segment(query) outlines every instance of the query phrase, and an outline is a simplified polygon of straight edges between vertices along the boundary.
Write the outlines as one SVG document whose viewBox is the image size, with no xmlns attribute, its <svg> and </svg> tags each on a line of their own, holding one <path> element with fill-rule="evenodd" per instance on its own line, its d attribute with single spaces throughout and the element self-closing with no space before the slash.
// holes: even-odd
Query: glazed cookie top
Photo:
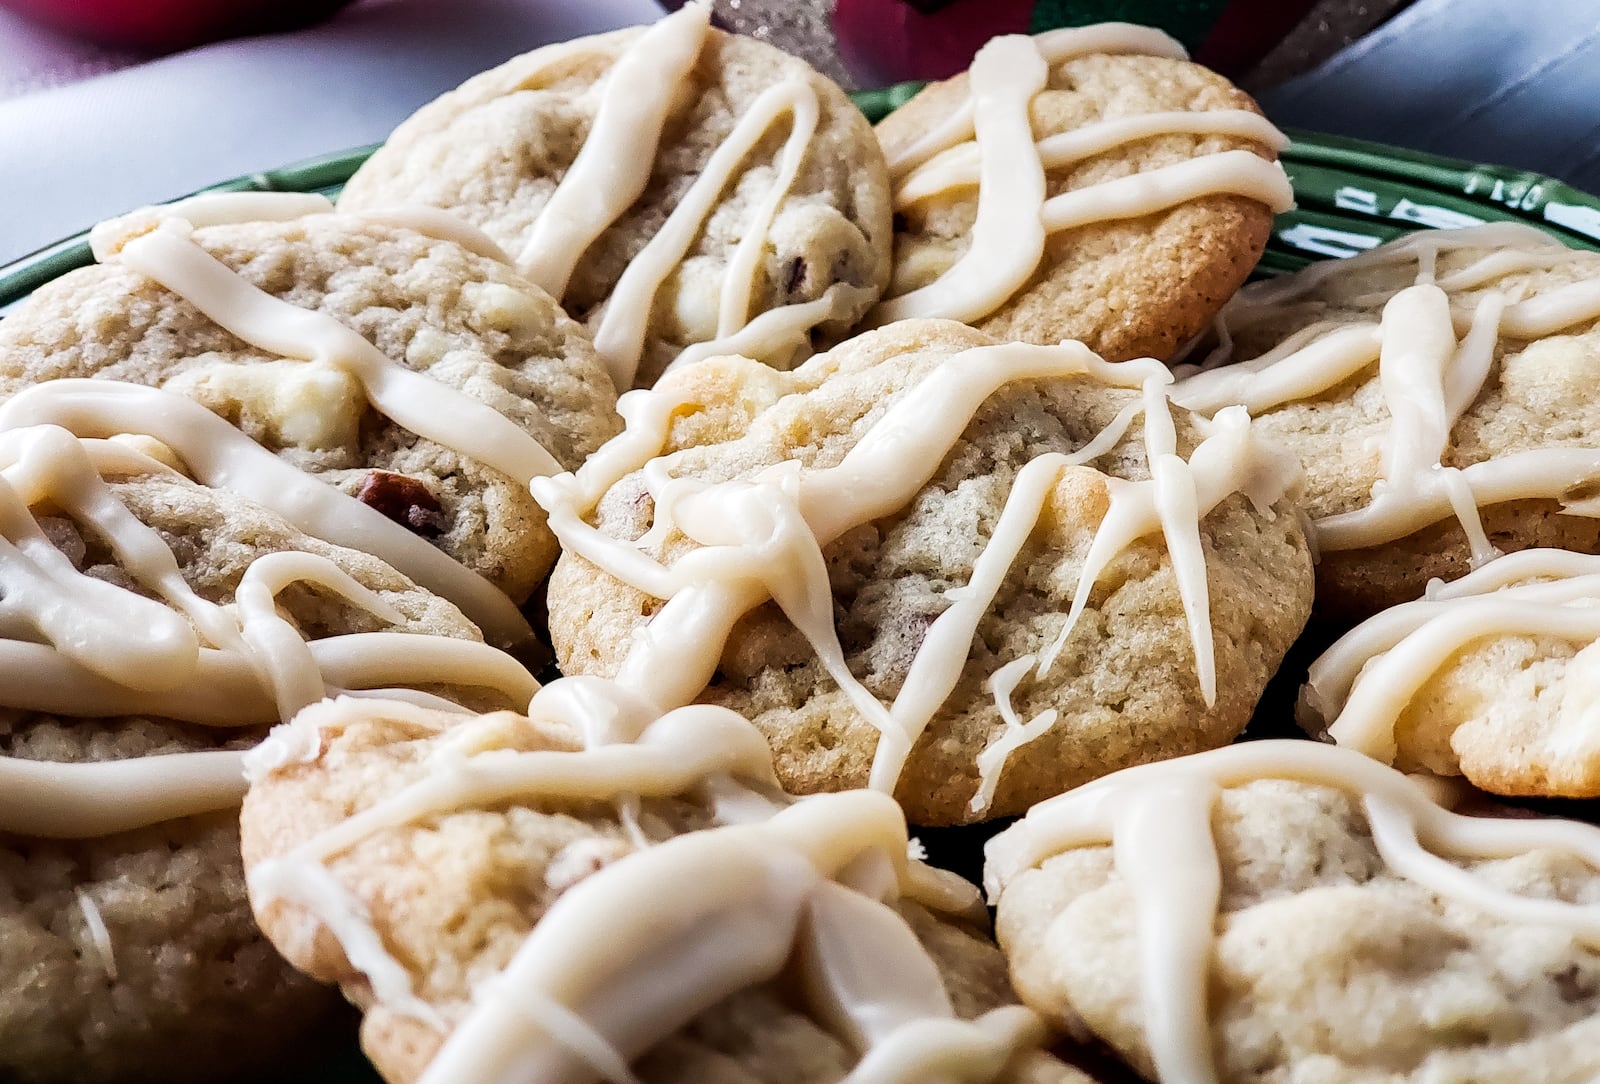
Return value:
<svg viewBox="0 0 1600 1084">
<path fill-rule="evenodd" d="M 988 845 L 986 881 L 998 904 L 999 933 L 1022 998 L 1049 1017 L 1090 1029 L 1150 1078 L 1206 1084 L 1218 1082 L 1512 1080 L 1581 1084 L 1600 1072 L 1596 1021 L 1600 995 L 1600 828 L 1565 820 L 1461 816 L 1437 804 L 1429 787 L 1354 751 L 1306 741 L 1266 741 L 1127 770 L 1042 804 Z"/>
<path fill-rule="evenodd" d="M 336 691 L 381 689 L 444 706 L 442 692 L 479 705 L 523 703 L 537 685 L 516 660 L 482 643 L 477 630 L 450 604 L 422 590 L 377 558 L 309 538 L 268 510 L 185 479 L 168 447 L 146 438 L 80 440 L 57 426 L 0 430 L 0 547 L 6 591 L 0 650 L 0 704 L 16 715 L 12 731 L 29 731 L 41 717 L 144 717 L 225 729 L 269 725 Z M 99 836 L 231 806 L 243 793 L 239 751 L 105 758 L 0 758 L 0 832 L 70 838 Z"/>
<path fill-rule="evenodd" d="M 0 326 L 0 386 L 7 392 L 82 377 L 137 383 L 187 395 L 283 460 L 343 490 L 395 522 L 395 536 L 371 551 L 461 605 L 499 643 L 528 634 L 505 594 L 520 602 L 549 569 L 557 547 L 525 490 L 533 476 L 573 467 L 615 430 L 614 392 L 582 330 L 548 296 L 515 273 L 482 235 L 435 210 L 387 214 L 333 215 L 326 199 L 275 194 L 200 197 L 104 223 L 93 235 L 100 266 L 73 272 L 40 290 Z M 57 416 L 83 416 L 95 396 L 123 395 L 94 428 L 170 411 L 136 403 L 131 394 L 85 389 L 78 383 L 55 387 Z M 228 454 L 228 437 L 191 433 L 206 455 Z M 191 465 L 191 449 L 165 437 Z"/>
<path fill-rule="evenodd" d="M 1466 776 L 1478 787 L 1500 794 L 1592 796 L 1600 793 L 1600 740 L 1590 722 L 1595 706 L 1594 669 L 1600 626 L 1600 557 L 1558 550 L 1534 549 L 1506 555 L 1456 581 L 1432 584 L 1426 598 L 1385 611 L 1344 636 L 1312 666 L 1300 706 L 1300 721 L 1307 729 L 1403 769 Z"/>
<path fill-rule="evenodd" d="M 542 689 L 525 717 L 503 712 L 467 722 L 400 704 L 338 700 L 308 709 L 263 745 L 243 818 L 251 897 L 264 930 L 298 967 L 343 986 L 366 1011 L 363 1044 L 391 1081 L 686 1080 L 721 1063 L 728 1079 L 774 1080 L 774 1057 L 785 1081 L 1070 1080 L 1076 1075 L 1036 1052 L 1043 1034 L 1034 1015 L 1012 1004 L 992 946 L 969 923 L 982 917 L 970 885 L 908 859 L 904 820 L 893 801 L 868 791 L 793 802 L 777 791 L 765 742 L 749 723 L 727 710 L 703 705 L 661 713 L 615 683 L 570 677 Z M 798 999 L 778 996 L 779 973 L 795 978 Z"/>
<path fill-rule="evenodd" d="M 1306 500 L 1321 551 L 1373 550 L 1447 519 L 1458 519 L 1477 566 L 1496 554 L 1482 519 L 1492 506 L 1530 499 L 1556 501 L 1568 516 L 1595 516 L 1591 490 L 1600 473 L 1600 397 L 1592 393 L 1600 366 L 1600 255 L 1570 251 L 1532 227 L 1504 224 L 1460 230 L 1423 231 L 1347 260 L 1333 261 L 1245 288 L 1217 319 L 1222 345 L 1173 390 L 1176 401 L 1202 412 L 1243 404 L 1274 437 L 1301 456 L 1307 471 Z"/>
<path fill-rule="evenodd" d="M 1297 475 L 1293 463 L 1256 441 L 1241 411 L 1198 430 L 1166 401 L 1167 369 L 1154 361 L 1106 364 L 1080 345 L 997 344 L 981 333 L 949 321 L 907 321 L 852 340 L 785 375 L 740 358 L 710 360 L 622 400 L 627 429 L 576 473 L 535 483 L 565 551 L 549 592 L 552 633 L 564 671 L 614 677 L 666 707 L 701 700 L 729 705 L 761 723 L 777 749 L 784 785 L 809 791 L 869 785 L 901 796 L 917 823 L 941 823 L 1016 810 L 1064 786 L 1063 771 L 1112 770 L 1172 742 L 1222 744 L 1241 728 L 1265 679 L 1310 610 L 1310 559 L 1286 493 Z M 1117 699 L 1150 725 L 1143 734 L 1107 704 L 1064 702 L 1058 688 L 1120 682 L 1097 668 L 1102 655 L 1111 673 L 1143 670 L 1143 686 L 1162 689 L 1160 705 L 1133 691 Z M 1058 750 L 1056 740 L 1095 745 L 1078 734 L 1079 713 L 1103 730 L 1099 749 Z"/>
<path fill-rule="evenodd" d="M 807 353 L 812 332 L 842 336 L 877 299 L 889 277 L 891 228 L 886 167 L 870 126 L 842 90 L 800 60 L 763 43 L 710 28 L 710 5 L 692 3 L 649 28 L 634 28 L 542 48 L 474 78 L 407 119 L 351 180 L 340 207 L 362 209 L 421 203 L 450 209 L 477 225 L 515 256 L 522 270 L 593 328 L 597 346 L 619 388 L 651 384 L 668 365 L 732 351 L 787 368 Z"/>
<path fill-rule="evenodd" d="M 978 54 L 970 71 L 926 89 L 877 125 L 893 178 L 897 221 L 895 274 L 889 297 L 873 314 L 876 321 L 939 316 L 974 324 L 1002 338 L 1048 343 L 1077 338 L 1111 360 L 1148 356 L 1167 358 L 1199 331 L 1246 277 L 1264 248 L 1273 214 L 1293 206 L 1292 189 L 1274 157 L 1286 141 L 1244 94 L 1210 71 L 1187 62 L 1181 46 L 1161 32 L 1120 23 L 993 39 Z"/>
</svg>

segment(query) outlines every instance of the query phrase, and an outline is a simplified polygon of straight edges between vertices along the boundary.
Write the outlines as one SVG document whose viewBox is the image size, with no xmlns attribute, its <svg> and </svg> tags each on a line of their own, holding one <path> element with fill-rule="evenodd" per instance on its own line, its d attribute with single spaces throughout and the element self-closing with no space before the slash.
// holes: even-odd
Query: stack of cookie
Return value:
<svg viewBox="0 0 1600 1084">
<path fill-rule="evenodd" d="M 1590 795 L 1600 783 L 1585 666 L 1600 586 L 1586 374 L 1599 363 L 1600 265 L 1523 230 L 1431 234 L 1241 291 L 1290 192 L 1275 131 L 1244 96 L 1156 32 L 1117 24 L 1002 39 L 873 129 L 838 88 L 793 57 L 715 29 L 692 4 L 652 26 L 548 47 L 473 79 L 402 124 L 340 197 L 209 196 L 133 213 L 94 232 L 98 265 L 51 283 L 0 325 L 0 553 L 0 735 L 0 1078 L 209 1080 L 289 1072 L 331 1014 L 325 982 L 361 1008 L 363 1048 L 392 1082 L 793 1081 L 1588 1081 L 1596 1075 L 1600 829 L 1497 809 L 1484 795 Z M 975 885 L 928 863 L 907 823 L 930 830 L 1024 815 L 987 846 L 998 943 Z M 1332 649 L 1311 668 L 1298 719 L 1318 740 L 1237 741 L 1250 721 L 1294 712 L 1265 694 L 1309 620 Z"/>
</svg>

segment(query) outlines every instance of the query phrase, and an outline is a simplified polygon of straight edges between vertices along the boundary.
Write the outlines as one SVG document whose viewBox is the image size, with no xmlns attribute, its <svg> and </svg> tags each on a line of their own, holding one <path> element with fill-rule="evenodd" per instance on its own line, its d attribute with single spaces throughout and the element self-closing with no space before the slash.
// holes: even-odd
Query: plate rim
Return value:
<svg viewBox="0 0 1600 1084">
<path fill-rule="evenodd" d="M 1261 276 L 1287 272 L 1316 260 L 1348 255 L 1419 228 L 1447 228 L 1479 221 L 1521 221 L 1545 230 L 1571 247 L 1600 250 L 1600 198 L 1537 171 L 1445 157 L 1346 136 L 1286 129 L 1291 141 L 1279 156 L 1294 186 L 1298 207 L 1277 217 L 1267 249 L 1256 269 Z M 211 184 L 183 196 L 222 192 L 308 192 L 336 196 L 350 176 L 383 144 L 375 143 L 330 152 Z M 0 265 L 0 316 L 48 282 L 94 262 L 86 229 Z M 868 118 L 879 119 L 908 99 L 922 84 L 913 82 L 852 95 Z"/>
</svg>

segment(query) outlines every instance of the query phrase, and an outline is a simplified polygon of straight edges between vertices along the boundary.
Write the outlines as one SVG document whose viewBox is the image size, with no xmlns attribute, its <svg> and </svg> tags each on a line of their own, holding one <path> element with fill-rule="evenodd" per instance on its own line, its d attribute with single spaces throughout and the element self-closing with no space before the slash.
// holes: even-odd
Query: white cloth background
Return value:
<svg viewBox="0 0 1600 1084">
<path fill-rule="evenodd" d="M 72 74 L 110 69 L 138 58 L 83 46 L 0 11 L 0 149 L 0 264 L 112 215 L 231 177 L 382 139 L 414 109 L 473 74 L 537 45 L 655 18 L 662 10 L 651 0 L 371 0 L 355 5 L 321 26 L 295 33 L 225 42 L 72 81 Z"/>
<path fill-rule="evenodd" d="M 223 43 L 144 63 L 137 57 L 80 44 L 0 12 L 0 264 L 115 213 L 245 173 L 382 139 L 409 111 L 473 73 L 541 43 L 655 18 L 654 0 L 363 0 L 324 25 L 296 33 Z M 1600 183 L 1600 0 L 1418 0 L 1411 8 L 1319 69 L 1266 96 L 1264 105 L 1279 123 L 1366 137 L 1458 156 L 1543 170 L 1595 191 Z"/>
</svg>

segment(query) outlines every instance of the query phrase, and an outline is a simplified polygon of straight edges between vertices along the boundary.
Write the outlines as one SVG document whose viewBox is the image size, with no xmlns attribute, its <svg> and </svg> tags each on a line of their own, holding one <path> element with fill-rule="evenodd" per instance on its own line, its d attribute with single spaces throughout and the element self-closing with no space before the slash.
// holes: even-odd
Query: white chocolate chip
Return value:
<svg viewBox="0 0 1600 1084">
<path fill-rule="evenodd" d="M 1502 366 L 1501 381 L 1508 398 L 1542 412 L 1568 411 L 1574 401 L 1582 401 L 1600 379 L 1600 354 L 1574 336 L 1556 336 L 1531 343 L 1519 352 L 1506 356 Z"/>
<path fill-rule="evenodd" d="M 716 262 L 703 258 L 692 258 L 685 261 L 663 287 L 664 294 L 671 298 L 671 314 L 676 323 L 675 334 L 686 341 L 708 341 L 716 337 L 720 300 L 722 269 Z"/>
<path fill-rule="evenodd" d="M 451 338 L 439 331 L 429 327 L 419 328 L 408 345 L 405 356 L 408 363 L 412 368 L 425 369 L 429 367 L 450 351 L 453 345 Z"/>
<path fill-rule="evenodd" d="M 463 296 L 477 320 L 488 327 L 512 333 L 535 332 L 548 322 L 549 310 L 532 295 L 504 284 L 491 282 L 470 284 L 463 288 Z"/>
<path fill-rule="evenodd" d="M 220 363 L 191 370 L 170 381 L 166 388 L 189 395 L 219 413 L 237 413 L 244 428 L 258 427 L 279 444 L 313 451 L 352 447 L 357 443 L 359 422 L 367 401 L 359 382 L 347 372 L 325 363 L 282 360 L 241 365 Z"/>
</svg>

